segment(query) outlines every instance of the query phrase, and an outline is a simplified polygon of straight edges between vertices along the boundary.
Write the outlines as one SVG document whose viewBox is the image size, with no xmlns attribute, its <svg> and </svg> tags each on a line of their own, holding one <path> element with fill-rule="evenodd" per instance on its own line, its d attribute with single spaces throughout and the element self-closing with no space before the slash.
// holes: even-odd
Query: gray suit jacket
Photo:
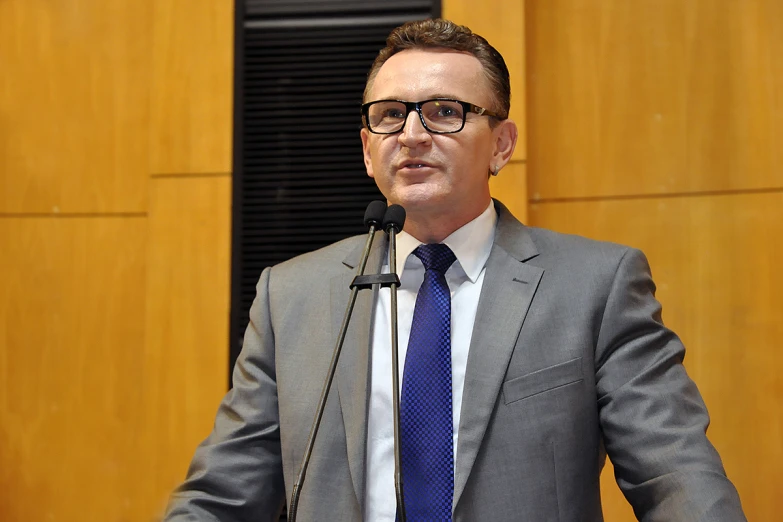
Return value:
<svg viewBox="0 0 783 522">
<path fill-rule="evenodd" d="M 745 521 L 737 494 L 705 434 L 709 421 L 704 403 L 682 365 L 684 348 L 677 336 L 663 325 L 647 261 L 641 252 L 625 247 L 523 226 L 497 201 L 499 219 L 478 308 L 467 366 L 455 468 L 454 521 L 492 521 L 577 522 L 602 520 L 599 477 L 607 452 L 615 466 L 617 481 L 641 521 Z M 234 371 L 234 385 L 220 406 L 212 435 L 197 449 L 186 481 L 173 496 L 166 521 L 204 520 L 228 522 L 272 520 L 282 502 L 290 497 L 343 314 L 364 240 L 358 236 L 265 270 L 260 277 L 241 356 Z M 370 342 L 374 294 L 360 292 L 302 493 L 298 516 L 301 521 L 361 521 L 363 511 Z M 368 267 L 380 267 L 386 243 L 378 237 Z"/>
</svg>

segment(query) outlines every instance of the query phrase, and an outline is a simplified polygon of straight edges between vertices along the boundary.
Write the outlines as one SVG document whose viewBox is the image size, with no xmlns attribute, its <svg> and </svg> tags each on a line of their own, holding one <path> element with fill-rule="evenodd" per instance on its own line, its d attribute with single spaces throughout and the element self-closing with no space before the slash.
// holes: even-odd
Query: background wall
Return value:
<svg viewBox="0 0 783 522">
<path fill-rule="evenodd" d="M 152 521 L 161 513 L 171 488 L 182 478 L 196 444 L 209 432 L 216 407 L 226 388 L 229 290 L 233 18 L 232 2 L 220 0 L 72 0 L 65 2 L 6 0 L 0 3 L 0 334 L 0 519 L 5 522 L 54 521 Z"/>
<path fill-rule="evenodd" d="M 650 259 L 666 323 L 681 336 L 688 350 L 685 365 L 701 390 L 713 419 L 709 434 L 741 496 L 749 520 L 777 521 L 779 484 L 783 481 L 783 358 L 780 347 L 783 330 L 783 275 L 783 127 L 783 3 L 776 0 L 530 0 L 526 1 L 530 224 L 641 247 Z M 635 519 L 615 486 L 610 468 L 602 476 L 607 521 Z"/>
<path fill-rule="evenodd" d="M 73 0 L 66 2 L 7 0 L 0 4 L 0 325 L 0 517 L 3 521 L 150 521 L 162 511 L 169 491 L 182 477 L 196 444 L 207 434 L 225 385 L 228 333 L 233 21 L 232 3 L 221 0 Z M 783 333 L 782 277 L 783 251 L 783 61 L 783 5 L 775 0 L 510 0 L 477 5 L 467 0 L 443 0 L 444 14 L 486 36 L 506 56 L 513 79 L 513 116 L 522 132 L 515 159 L 492 183 L 492 191 L 532 224 L 630 244 L 644 249 L 650 258 L 667 321 L 690 347 L 685 365 L 699 385 L 714 419 L 710 433 L 753 521 L 772 521 L 776 486 L 783 480 L 783 361 L 778 346 Z M 610 521 L 634 520 L 607 470 L 603 475 L 606 518 Z"/>
<path fill-rule="evenodd" d="M 490 185 L 492 196 L 501 199 L 516 217 L 524 222 L 527 221 L 528 209 L 526 161 L 527 157 L 525 75 L 526 60 L 525 45 L 525 6 L 523 0 L 514 0 L 499 2 L 485 2 L 480 7 L 472 0 L 442 0 L 442 16 L 457 23 L 466 25 L 473 31 L 485 37 L 503 56 L 509 70 L 512 90 L 512 100 L 510 117 L 517 124 L 519 132 L 518 143 L 511 161 L 503 168 L 498 176 L 491 178 Z"/>
</svg>

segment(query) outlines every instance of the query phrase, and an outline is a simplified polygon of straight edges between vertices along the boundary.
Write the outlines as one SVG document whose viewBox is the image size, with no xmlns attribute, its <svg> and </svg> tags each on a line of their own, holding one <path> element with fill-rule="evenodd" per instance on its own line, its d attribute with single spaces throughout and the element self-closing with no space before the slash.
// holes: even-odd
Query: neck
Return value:
<svg viewBox="0 0 783 522">
<path fill-rule="evenodd" d="M 436 243 L 440 243 L 457 230 L 473 220 L 483 213 L 489 204 L 488 200 L 479 208 L 475 209 L 470 212 L 465 212 L 458 214 L 447 214 L 439 213 L 434 215 L 423 212 L 412 211 L 407 213 L 404 230 L 419 241 L 425 244 Z"/>
</svg>

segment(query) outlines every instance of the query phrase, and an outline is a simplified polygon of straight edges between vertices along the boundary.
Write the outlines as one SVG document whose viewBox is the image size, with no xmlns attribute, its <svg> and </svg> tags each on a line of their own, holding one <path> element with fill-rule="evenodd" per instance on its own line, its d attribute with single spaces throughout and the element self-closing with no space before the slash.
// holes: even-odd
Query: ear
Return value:
<svg viewBox="0 0 783 522">
<path fill-rule="evenodd" d="M 493 132 L 495 143 L 493 151 L 492 160 L 488 170 L 493 171 L 495 167 L 503 168 L 510 160 L 513 154 L 516 144 L 518 136 L 518 130 L 514 120 L 507 119 L 500 122 Z"/>
<path fill-rule="evenodd" d="M 362 143 L 363 155 L 364 162 L 367 174 L 369 177 L 374 178 L 374 173 L 372 163 L 370 142 L 370 133 L 366 128 L 362 128 L 360 134 Z"/>
</svg>

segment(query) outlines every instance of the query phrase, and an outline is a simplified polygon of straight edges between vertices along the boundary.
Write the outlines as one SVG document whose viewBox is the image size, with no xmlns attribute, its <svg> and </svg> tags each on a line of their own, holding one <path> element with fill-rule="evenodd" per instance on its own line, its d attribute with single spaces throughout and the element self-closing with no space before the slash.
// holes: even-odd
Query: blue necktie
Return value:
<svg viewBox="0 0 783 522">
<path fill-rule="evenodd" d="M 425 275 L 417 296 L 405 362 L 400 408 L 401 422 L 401 459 L 407 522 L 450 522 L 451 517 L 454 483 L 451 352 L 450 337 L 451 297 L 444 273 L 456 259 L 449 247 L 441 244 L 420 245 L 413 253 L 424 263 Z"/>
</svg>

